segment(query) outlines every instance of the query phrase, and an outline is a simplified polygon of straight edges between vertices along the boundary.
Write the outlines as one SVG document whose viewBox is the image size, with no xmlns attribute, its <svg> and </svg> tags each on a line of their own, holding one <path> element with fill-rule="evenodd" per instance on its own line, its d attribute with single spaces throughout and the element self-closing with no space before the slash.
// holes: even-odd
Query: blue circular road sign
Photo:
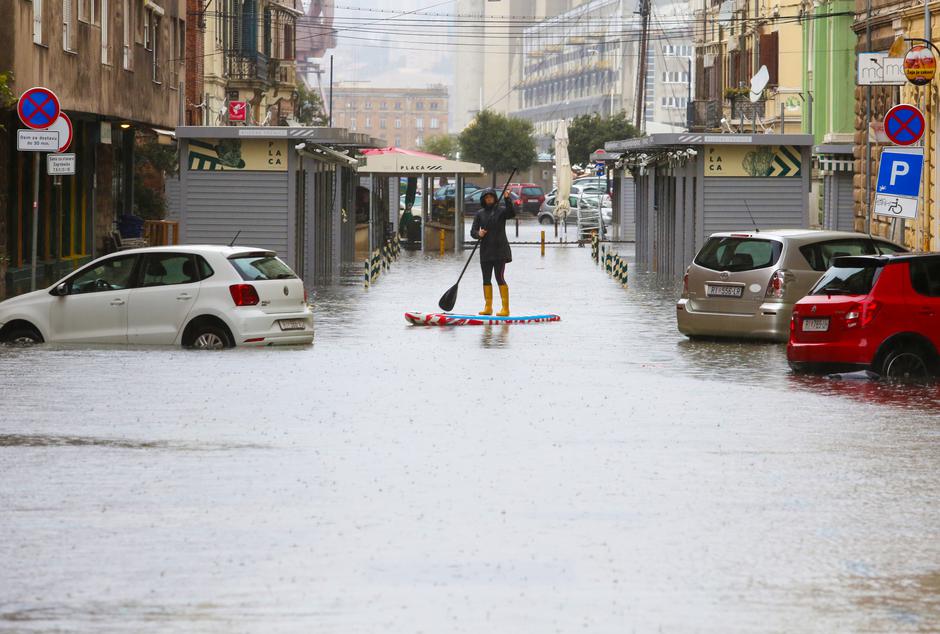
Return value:
<svg viewBox="0 0 940 634">
<path fill-rule="evenodd" d="M 925 120 L 923 114 L 916 107 L 906 104 L 901 104 L 891 108 L 885 117 L 884 122 L 885 133 L 893 143 L 904 146 L 914 144 L 922 138 L 925 130 Z"/>
<path fill-rule="evenodd" d="M 41 87 L 35 87 L 26 91 L 20 96 L 17 106 L 18 115 L 23 124 L 30 128 L 37 129 L 45 129 L 52 125 L 57 119 L 60 113 L 60 105 L 56 96 L 51 90 Z"/>
</svg>

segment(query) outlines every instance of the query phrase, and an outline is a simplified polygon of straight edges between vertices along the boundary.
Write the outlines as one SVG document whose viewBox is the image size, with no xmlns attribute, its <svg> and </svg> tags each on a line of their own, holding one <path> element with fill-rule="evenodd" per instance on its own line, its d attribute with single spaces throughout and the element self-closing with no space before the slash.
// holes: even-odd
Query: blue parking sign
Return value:
<svg viewBox="0 0 940 634">
<path fill-rule="evenodd" d="M 881 194 L 917 198 L 920 192 L 923 163 L 923 150 L 919 148 L 906 149 L 886 148 L 881 154 L 877 184 L 877 192 Z"/>
</svg>

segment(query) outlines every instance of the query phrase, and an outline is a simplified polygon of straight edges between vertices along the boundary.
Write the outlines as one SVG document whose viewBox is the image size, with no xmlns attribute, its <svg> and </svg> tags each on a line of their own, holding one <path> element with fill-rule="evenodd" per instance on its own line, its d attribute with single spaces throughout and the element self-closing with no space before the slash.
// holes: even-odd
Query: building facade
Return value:
<svg viewBox="0 0 940 634">
<path fill-rule="evenodd" d="M 103 252 L 116 217 L 134 210 L 134 138 L 138 134 L 175 128 L 182 115 L 185 66 L 186 10 L 184 0 L 1 0 L 0 69 L 13 71 L 13 91 L 16 95 L 33 86 L 46 86 L 56 93 L 63 111 L 72 120 L 73 140 L 68 151 L 76 153 L 76 175 L 62 177 L 59 185 L 45 173 L 45 160 L 40 161 L 37 276 L 40 284 L 46 284 Z M 17 129 L 21 126 L 14 111 L 0 111 L 0 236 L 0 298 L 28 290 L 31 266 L 33 156 L 16 150 Z"/>
<path fill-rule="evenodd" d="M 247 102 L 246 125 L 285 125 L 292 120 L 296 98 L 296 30 L 298 17 L 303 15 L 301 0 L 217 0 L 211 8 L 201 8 L 205 26 L 203 46 L 203 99 L 195 106 L 203 110 L 202 125 L 224 125 L 228 123 L 228 103 L 234 101 Z"/>
<path fill-rule="evenodd" d="M 385 139 L 389 145 L 405 149 L 420 150 L 428 137 L 447 134 L 449 127 L 449 94 L 446 86 L 436 85 L 425 88 L 384 88 L 359 86 L 341 83 L 333 87 L 333 125 L 354 132 L 358 132 Z"/>
</svg>

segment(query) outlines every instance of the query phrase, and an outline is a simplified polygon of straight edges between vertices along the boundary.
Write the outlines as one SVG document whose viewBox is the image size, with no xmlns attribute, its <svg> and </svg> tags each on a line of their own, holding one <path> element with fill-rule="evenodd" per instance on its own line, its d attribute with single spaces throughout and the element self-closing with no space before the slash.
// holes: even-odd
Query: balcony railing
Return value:
<svg viewBox="0 0 940 634">
<path fill-rule="evenodd" d="M 271 60 L 269 68 L 269 76 L 273 82 L 281 84 L 294 86 L 296 83 L 296 68 L 294 60 Z"/>
<path fill-rule="evenodd" d="M 720 100 L 700 100 L 689 103 L 687 112 L 688 124 L 689 130 L 704 131 L 720 128 L 720 122 L 722 115 L 722 104 Z"/>
<path fill-rule="evenodd" d="M 239 52 L 231 51 L 225 57 L 225 71 L 228 78 L 234 80 L 269 82 L 269 61 L 267 56 L 259 52 Z"/>
</svg>

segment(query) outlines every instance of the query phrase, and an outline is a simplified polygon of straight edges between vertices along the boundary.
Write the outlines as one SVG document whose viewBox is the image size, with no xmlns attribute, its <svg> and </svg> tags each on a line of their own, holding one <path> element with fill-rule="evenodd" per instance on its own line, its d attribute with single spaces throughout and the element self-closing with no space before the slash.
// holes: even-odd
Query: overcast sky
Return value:
<svg viewBox="0 0 940 634">
<path fill-rule="evenodd" d="M 453 84 L 453 57 L 442 47 L 433 53 L 426 50 L 406 50 L 410 48 L 430 48 L 444 43 L 447 37 L 445 27 L 440 25 L 432 29 L 420 29 L 412 24 L 399 26 L 406 17 L 394 19 L 395 14 L 437 4 L 431 0 L 336 0 L 335 24 L 338 30 L 338 46 L 334 51 L 334 81 L 359 81 L 377 87 L 423 87 L 433 83 Z M 441 13 L 453 13 L 455 2 L 446 2 L 431 10 Z M 355 6 L 362 10 L 341 8 Z M 329 67 L 327 58 L 324 66 Z"/>
</svg>

